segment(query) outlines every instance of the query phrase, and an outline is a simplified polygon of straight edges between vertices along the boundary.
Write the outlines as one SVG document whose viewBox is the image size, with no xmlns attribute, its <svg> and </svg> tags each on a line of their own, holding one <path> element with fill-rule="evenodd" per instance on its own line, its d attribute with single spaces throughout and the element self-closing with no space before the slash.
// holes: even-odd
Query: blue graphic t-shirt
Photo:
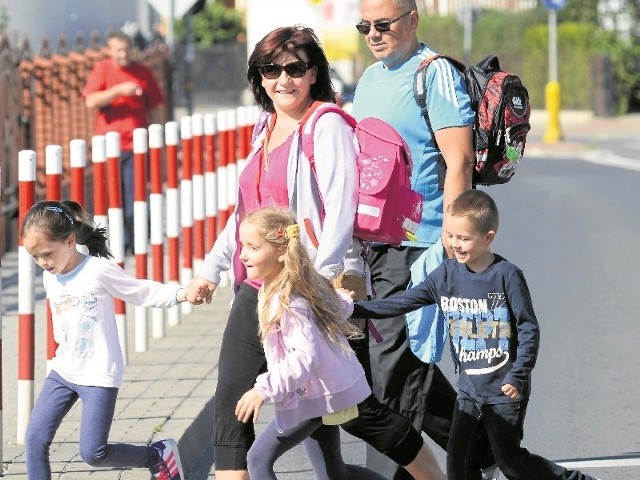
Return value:
<svg viewBox="0 0 640 480">
<path fill-rule="evenodd" d="M 447 259 L 422 282 L 406 291 L 385 299 L 358 302 L 354 304 L 354 317 L 383 318 L 400 316 L 428 304 L 437 303 L 443 312 L 455 358 L 460 371 L 459 388 L 480 402 L 494 404 L 514 401 L 502 393 L 501 385 L 512 384 L 525 398 L 530 395 L 531 371 L 535 365 L 539 343 L 539 329 L 527 284 L 522 271 L 499 255 L 495 255 L 494 263 L 482 272 L 473 272 L 453 259 Z"/>
</svg>

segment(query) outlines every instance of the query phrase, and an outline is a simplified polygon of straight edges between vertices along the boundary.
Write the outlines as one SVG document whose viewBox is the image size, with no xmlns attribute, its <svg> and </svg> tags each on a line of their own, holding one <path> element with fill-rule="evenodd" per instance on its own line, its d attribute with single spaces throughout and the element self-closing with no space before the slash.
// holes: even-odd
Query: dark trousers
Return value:
<svg viewBox="0 0 640 480">
<path fill-rule="evenodd" d="M 235 296 L 223 335 L 218 366 L 218 379 L 214 403 L 214 420 L 213 435 L 214 457 L 217 470 L 245 470 L 247 466 L 247 453 L 255 439 L 254 422 L 242 423 L 234 415 L 236 404 L 243 394 L 252 388 L 258 375 L 266 370 L 266 359 L 258 334 L 257 301 L 259 292 L 249 285 L 241 284 Z"/>
<path fill-rule="evenodd" d="M 383 456 L 402 466 L 406 466 L 414 460 L 423 444 L 423 440 L 419 431 L 411 425 L 410 421 L 405 417 L 379 401 L 376 396 L 372 394 L 358 405 L 359 416 L 341 425 L 344 430 L 356 437 L 363 440 L 373 449 Z M 371 370 L 369 362 L 369 348 L 368 329 L 365 328 L 365 338 L 354 340 L 349 342 L 364 370 L 370 385 L 371 385 Z"/>
<path fill-rule="evenodd" d="M 121 190 L 124 224 L 124 231 L 125 251 L 133 252 L 134 242 L 134 156 L 133 151 L 121 151 L 120 161 L 122 192 Z"/>
<path fill-rule="evenodd" d="M 382 343 L 370 342 L 370 358 L 373 383 L 373 391 L 380 401 L 405 416 L 418 431 L 423 431 L 439 445 L 446 450 L 456 396 L 456 392 L 437 366 L 422 363 L 411 351 L 408 345 L 404 316 L 391 319 L 377 320 L 373 322 L 383 338 Z M 384 245 L 371 248 L 366 259 L 370 267 L 375 298 L 384 298 L 405 290 L 410 280 L 410 266 L 425 250 L 421 248 L 409 247 L 393 247 Z M 374 449 L 367 448 L 367 467 L 377 471 L 387 477 L 397 479 L 411 478 L 406 472 Z"/>
<path fill-rule="evenodd" d="M 520 445 L 523 435 L 523 426 L 528 400 L 493 405 L 481 404 L 464 392 L 459 392 L 454 413 L 448 448 L 447 463 L 447 479 L 452 480 L 481 480 L 481 470 L 486 452 L 486 443 L 490 445 L 501 472 L 510 480 L 593 480 L 593 478 L 575 470 L 568 470 L 544 458 L 529 452 Z"/>
</svg>

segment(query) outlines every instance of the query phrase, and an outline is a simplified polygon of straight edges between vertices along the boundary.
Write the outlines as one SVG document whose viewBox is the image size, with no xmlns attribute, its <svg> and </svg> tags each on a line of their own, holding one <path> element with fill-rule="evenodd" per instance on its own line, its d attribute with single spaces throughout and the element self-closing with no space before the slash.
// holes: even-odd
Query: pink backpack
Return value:
<svg viewBox="0 0 640 480">
<path fill-rule="evenodd" d="M 302 135 L 302 151 L 310 161 L 312 170 L 316 174 L 313 143 L 315 123 L 322 114 L 332 112 L 340 114 L 354 130 L 360 147 L 357 160 L 359 175 L 358 205 L 354 227 L 354 236 L 363 240 L 398 245 L 405 240 L 414 240 L 416 231 L 422 218 L 423 197 L 411 189 L 412 161 L 410 151 L 404 140 L 393 127 L 380 119 L 368 117 L 358 122 L 349 114 L 337 106 L 325 106 L 320 114 L 313 117 L 310 131 Z M 322 102 L 315 102 L 300 121 L 301 132 L 305 123 Z"/>
</svg>

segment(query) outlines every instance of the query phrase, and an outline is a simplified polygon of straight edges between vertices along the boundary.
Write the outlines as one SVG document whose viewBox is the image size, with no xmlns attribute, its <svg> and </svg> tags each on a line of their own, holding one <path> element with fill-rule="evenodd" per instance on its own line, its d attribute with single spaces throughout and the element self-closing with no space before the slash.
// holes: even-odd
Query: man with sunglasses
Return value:
<svg viewBox="0 0 640 480">
<path fill-rule="evenodd" d="M 443 211 L 461 193 L 471 188 L 474 153 L 472 137 L 473 112 L 462 74 L 445 59 L 437 59 L 431 63 L 425 76 L 425 88 L 431 126 L 427 127 L 413 93 L 414 75 L 422 60 L 436 53 L 417 39 L 418 14 L 415 0 L 361 0 L 361 21 L 355 28 L 364 36 L 367 46 L 378 61 L 366 70 L 357 84 L 352 111 L 354 118 L 377 117 L 392 125 L 403 137 L 410 148 L 413 161 L 412 187 L 425 198 L 422 222 L 417 231 L 417 241 L 408 241 L 396 248 L 389 245 L 372 245 L 367 258 L 376 298 L 383 298 L 405 290 L 411 278 L 410 266 L 431 246 L 442 240 L 448 256 L 454 256 L 443 233 Z M 435 364 L 424 363 L 412 351 L 408 342 L 404 318 L 375 321 L 383 339 L 381 343 L 371 343 L 370 354 L 374 393 L 384 403 L 408 417 L 417 429 L 425 432 L 446 451 L 456 392 Z M 367 466 L 390 478 L 407 478 L 406 473 L 374 450 L 368 447 Z M 437 161 L 442 154 L 447 166 L 443 189 L 439 187 Z M 486 464 L 494 464 L 488 452 Z"/>
</svg>

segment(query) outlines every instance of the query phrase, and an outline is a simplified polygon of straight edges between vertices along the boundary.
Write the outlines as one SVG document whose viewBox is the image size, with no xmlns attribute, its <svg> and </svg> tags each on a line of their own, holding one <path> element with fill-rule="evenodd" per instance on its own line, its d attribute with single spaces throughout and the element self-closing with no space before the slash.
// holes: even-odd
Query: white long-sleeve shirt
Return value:
<svg viewBox="0 0 640 480">
<path fill-rule="evenodd" d="M 43 282 L 52 311 L 54 339 L 59 345 L 52 360 L 52 368 L 67 381 L 79 385 L 88 386 L 117 387 L 121 386 L 124 367 L 123 357 L 119 341 L 115 314 L 114 297 L 139 306 L 168 307 L 176 303 L 176 296 L 180 286 L 176 284 L 164 284 L 150 280 L 137 279 L 129 275 L 118 265 L 112 261 L 87 255 L 78 266 L 69 273 L 56 275 L 43 271 Z"/>
</svg>

